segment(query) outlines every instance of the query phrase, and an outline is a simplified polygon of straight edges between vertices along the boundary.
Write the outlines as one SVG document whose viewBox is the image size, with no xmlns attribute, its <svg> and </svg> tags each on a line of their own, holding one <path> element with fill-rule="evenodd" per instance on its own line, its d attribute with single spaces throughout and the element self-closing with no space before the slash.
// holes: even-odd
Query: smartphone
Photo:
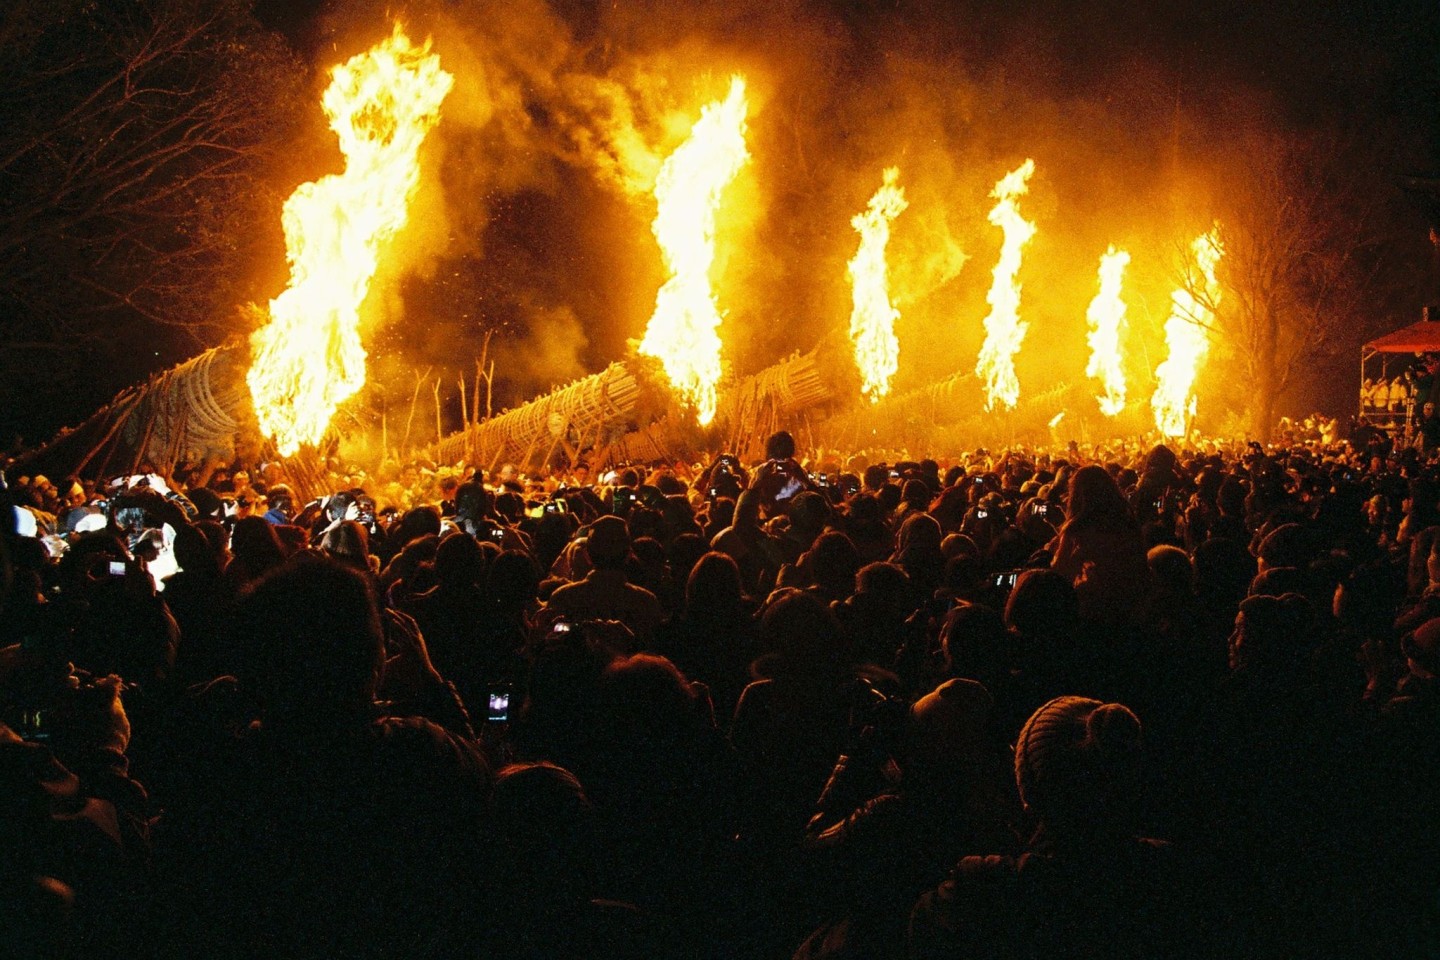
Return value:
<svg viewBox="0 0 1440 960">
<path fill-rule="evenodd" d="M 987 519 L 989 515 L 988 510 L 976 508 L 975 515 L 977 519 Z"/>
<path fill-rule="evenodd" d="M 493 723 L 503 723 L 508 722 L 510 713 L 511 691 L 510 685 L 503 684 L 491 687 L 488 694 L 487 721 Z"/>
<path fill-rule="evenodd" d="M 124 562 L 109 561 L 108 566 L 108 572 L 110 576 L 117 577 L 123 577 L 126 573 L 126 566 Z"/>
<path fill-rule="evenodd" d="M 563 620 L 558 620 L 552 625 L 551 632 L 555 634 L 562 634 L 570 632 L 573 626 L 570 622 Z"/>
<path fill-rule="evenodd" d="M 489 534 L 497 543 L 503 540 L 506 532 L 506 528 L 498 524 L 493 524 L 490 529 Z"/>
<path fill-rule="evenodd" d="M 553 515 L 566 513 L 568 510 L 568 505 L 566 501 L 562 499 L 552 499 L 544 504 L 542 509 L 544 513 Z"/>
<path fill-rule="evenodd" d="M 51 739 L 50 720 L 50 710 L 27 710 L 22 713 L 19 733 L 24 741 L 44 743 Z"/>
<path fill-rule="evenodd" d="M 1019 571 L 1014 570 L 998 573 L 993 575 L 991 582 L 993 586 L 1007 591 L 1013 589 L 1018 579 Z"/>
</svg>

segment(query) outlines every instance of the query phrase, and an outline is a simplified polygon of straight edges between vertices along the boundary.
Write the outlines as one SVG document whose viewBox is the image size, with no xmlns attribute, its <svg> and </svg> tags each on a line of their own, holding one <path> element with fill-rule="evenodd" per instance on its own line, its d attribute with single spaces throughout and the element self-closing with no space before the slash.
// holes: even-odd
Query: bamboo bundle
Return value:
<svg viewBox="0 0 1440 960">
<path fill-rule="evenodd" d="M 560 449 L 572 458 L 586 448 L 607 444 L 620 435 L 654 418 L 650 411 L 661 409 L 655 398 L 665 388 L 655 386 L 655 371 L 652 362 L 633 358 L 623 363 L 614 363 L 598 373 L 577 380 L 483 422 L 473 424 L 439 442 L 428 452 L 436 462 L 455 463 L 470 457 L 493 466 L 501 462 L 514 462 L 524 470 L 546 463 Z"/>
<path fill-rule="evenodd" d="M 146 460 L 167 466 L 183 459 L 199 460 L 211 455 L 233 456 L 237 432 L 254 426 L 245 374 L 249 364 L 249 349 L 244 339 L 234 339 L 124 391 L 77 427 L 64 430 L 50 441 L 20 457 L 16 465 L 22 469 L 91 476 L 132 471 Z"/>
<path fill-rule="evenodd" d="M 546 465 L 558 451 L 572 463 L 584 455 L 593 468 L 616 462 L 665 459 L 717 448 L 743 453 L 755 453 L 769 433 L 787 426 L 797 413 L 818 407 L 836 399 L 835 378 L 825 376 L 830 347 L 825 342 L 805 354 L 796 353 L 756 374 L 722 386 L 715 424 L 706 430 L 696 426 L 693 415 L 681 408 L 654 360 L 634 356 L 444 439 L 428 452 L 437 463 L 455 463 L 467 458 L 492 467 L 510 461 L 525 471 Z"/>
<path fill-rule="evenodd" d="M 1050 441 L 1049 420 L 1072 407 L 1080 397 L 1071 385 L 1061 382 L 1039 393 L 1024 396 L 1014 411 L 985 411 L 979 382 L 972 373 L 958 373 L 934 384 L 875 404 L 858 406 L 823 423 L 817 430 L 824 445 L 846 450 L 882 448 L 895 450 L 908 449 L 932 453 L 1029 441 Z"/>
<path fill-rule="evenodd" d="M 963 419 L 979 402 L 978 384 L 973 373 L 958 373 L 928 386 L 901 395 L 889 397 L 877 403 L 857 403 L 840 415 L 825 422 L 819 430 L 825 445 L 846 449 L 859 449 L 875 445 L 878 438 L 883 445 L 893 445 L 882 438 L 892 438 L 900 433 L 926 430 Z"/>
</svg>

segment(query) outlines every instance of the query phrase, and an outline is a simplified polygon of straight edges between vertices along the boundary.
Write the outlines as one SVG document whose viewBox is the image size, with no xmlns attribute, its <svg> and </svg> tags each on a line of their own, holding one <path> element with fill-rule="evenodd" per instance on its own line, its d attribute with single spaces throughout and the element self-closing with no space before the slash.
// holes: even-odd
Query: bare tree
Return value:
<svg viewBox="0 0 1440 960">
<path fill-rule="evenodd" d="M 303 74 L 282 41 L 258 27 L 242 0 L 12 0 L 0 16 L 0 335 L 7 345 L 7 366 L 26 372 L 46 369 L 55 353 L 88 350 L 103 358 L 112 343 L 169 327 L 192 347 L 206 346 L 237 327 L 234 305 L 244 300 L 254 263 L 248 255 L 269 234 L 257 225 L 277 217 L 279 204 L 269 172 L 278 144 L 290 131 Z"/>
<path fill-rule="evenodd" d="M 1180 259 L 1179 281 L 1215 318 L 1206 326 L 1229 360 L 1241 365 L 1247 387 L 1247 414 L 1253 435 L 1268 438 L 1276 424 L 1278 407 L 1317 357 L 1354 338 L 1368 323 L 1367 307 L 1374 292 L 1378 265 L 1375 226 L 1389 188 L 1359 142 L 1324 133 L 1282 134 L 1266 131 L 1241 137 L 1239 156 L 1224 166 L 1217 217 L 1224 254 L 1218 270 L 1220 296 L 1214 302 L 1188 248 Z"/>
</svg>

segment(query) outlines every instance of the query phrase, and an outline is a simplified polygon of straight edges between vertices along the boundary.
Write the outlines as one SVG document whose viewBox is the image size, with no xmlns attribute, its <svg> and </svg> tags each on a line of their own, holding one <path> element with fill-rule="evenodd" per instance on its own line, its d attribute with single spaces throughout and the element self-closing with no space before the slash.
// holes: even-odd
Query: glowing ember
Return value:
<svg viewBox="0 0 1440 960">
<path fill-rule="evenodd" d="M 986 299 L 992 308 L 984 323 L 986 334 L 975 372 L 985 380 L 987 411 L 999 402 L 1012 409 L 1018 403 L 1019 389 L 1013 362 L 1029 326 L 1018 319 L 1020 286 L 1015 279 L 1020 266 L 1023 247 L 1035 234 L 1035 226 L 1020 215 L 1015 200 L 1028 192 L 1028 180 L 1034 170 L 1033 160 L 1027 159 L 1021 166 L 1001 179 L 990 195 L 999 201 L 988 215 L 989 221 L 1003 230 L 1003 241 L 1000 257 L 993 271 L 993 282 Z"/>
<path fill-rule="evenodd" d="M 852 284 L 852 310 L 850 330 L 857 365 L 863 378 L 862 391 L 875 403 L 889 392 L 890 382 L 898 368 L 899 343 L 893 329 L 899 314 L 889 299 L 886 256 L 891 221 L 908 206 L 903 190 L 897 185 L 898 167 L 884 169 L 882 185 L 871 199 L 866 210 L 852 218 L 851 224 L 862 236 L 856 254 L 847 265 Z"/>
<path fill-rule="evenodd" d="M 654 188 L 659 210 L 652 226 L 671 276 L 658 292 L 656 306 L 638 351 L 659 358 L 671 383 L 696 410 L 698 423 L 706 426 L 713 418 L 716 407 L 716 384 L 721 374 L 719 327 L 721 319 L 710 284 L 709 272 L 714 260 L 716 217 L 721 193 L 749 159 L 745 141 L 746 100 L 744 79 L 734 76 L 726 99 L 705 105 L 688 138 L 663 163 Z"/>
<path fill-rule="evenodd" d="M 1195 415 L 1196 401 L 1191 392 L 1201 364 L 1209 348 L 1208 326 L 1214 321 L 1213 307 L 1219 304 L 1220 290 L 1216 278 L 1216 267 L 1224 252 L 1217 226 L 1192 242 L 1192 250 L 1203 279 L 1205 302 L 1201 302 L 1189 288 L 1178 288 L 1172 295 L 1172 309 L 1165 326 L 1168 356 L 1156 371 L 1157 386 L 1152 401 L 1157 429 L 1167 437 L 1181 438 L 1187 435 L 1190 419 Z"/>
<path fill-rule="evenodd" d="M 294 454 L 302 443 L 317 444 L 337 406 L 364 386 L 366 355 L 359 337 L 359 311 L 375 273 L 381 248 L 405 224 L 408 202 L 419 180 L 418 150 L 439 117 L 439 107 L 454 82 L 426 45 L 416 48 L 397 25 L 390 39 L 332 69 L 332 80 L 321 101 L 345 159 L 345 170 L 299 186 L 284 205 L 283 221 L 290 272 L 290 286 L 270 303 L 270 323 L 252 336 L 252 365 L 247 378 L 260 427 L 285 457 Z"/>
<path fill-rule="evenodd" d="M 1099 269 L 1099 291 L 1087 309 L 1088 337 L 1091 353 L 1085 375 L 1100 379 L 1104 393 L 1098 397 L 1100 409 L 1108 416 L 1116 416 L 1125 406 L 1126 386 L 1121 360 L 1120 341 L 1126 306 L 1120 296 L 1125 268 L 1131 259 L 1127 251 L 1117 250 L 1112 244 L 1102 257 Z"/>
</svg>

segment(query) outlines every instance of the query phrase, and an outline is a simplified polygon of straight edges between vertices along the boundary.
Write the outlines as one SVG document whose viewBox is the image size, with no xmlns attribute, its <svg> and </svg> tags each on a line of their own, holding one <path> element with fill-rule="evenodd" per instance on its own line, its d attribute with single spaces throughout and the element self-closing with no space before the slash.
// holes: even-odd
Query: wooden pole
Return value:
<svg viewBox="0 0 1440 960">
<path fill-rule="evenodd" d="M 470 419 L 472 423 L 478 424 L 480 421 L 479 411 L 480 383 L 483 373 L 483 367 L 481 361 L 477 359 L 475 363 L 476 370 L 475 387 L 472 399 L 472 411 Z"/>
<path fill-rule="evenodd" d="M 406 427 L 401 447 L 405 455 L 409 455 L 409 441 L 418 394 L 421 385 L 429 376 L 432 368 L 428 368 L 423 375 L 417 375 L 406 423 Z"/>
<path fill-rule="evenodd" d="M 442 415 L 440 395 L 441 383 L 441 378 L 437 375 L 436 379 L 433 385 L 433 392 L 435 411 L 436 435 L 436 441 L 437 447 L 443 438 Z"/>
</svg>

